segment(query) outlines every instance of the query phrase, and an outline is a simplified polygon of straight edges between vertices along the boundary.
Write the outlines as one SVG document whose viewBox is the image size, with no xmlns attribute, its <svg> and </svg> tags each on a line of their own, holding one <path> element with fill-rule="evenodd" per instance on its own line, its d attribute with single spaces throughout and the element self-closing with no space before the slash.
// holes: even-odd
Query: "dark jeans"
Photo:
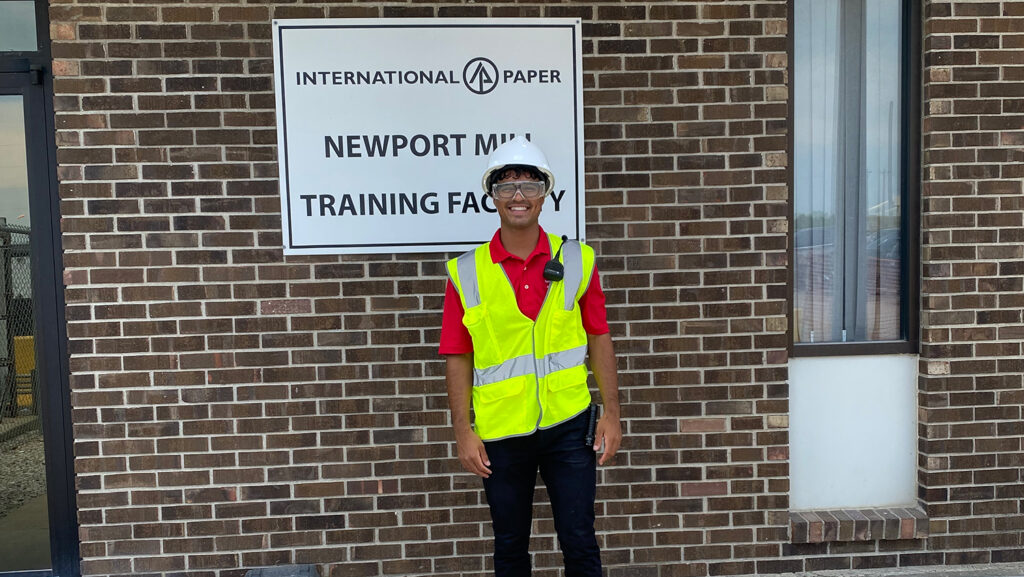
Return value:
<svg viewBox="0 0 1024 577">
<path fill-rule="evenodd" d="M 601 561 L 594 528 L 594 506 L 596 486 L 596 458 L 592 448 L 585 446 L 587 411 L 570 420 L 547 430 L 541 430 L 527 436 L 489 442 L 485 444 L 492 474 L 483 482 L 492 517 L 495 540 L 494 564 L 496 577 L 530 577 L 531 569 L 528 547 L 531 530 L 534 488 L 538 468 L 549 494 L 556 531 L 564 559 L 566 577 L 601 577 Z"/>
</svg>

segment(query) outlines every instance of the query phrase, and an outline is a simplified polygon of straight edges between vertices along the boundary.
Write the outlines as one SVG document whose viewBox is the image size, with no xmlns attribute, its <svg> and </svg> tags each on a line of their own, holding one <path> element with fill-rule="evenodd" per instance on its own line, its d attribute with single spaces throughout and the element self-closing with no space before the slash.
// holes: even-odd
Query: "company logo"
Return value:
<svg viewBox="0 0 1024 577">
<path fill-rule="evenodd" d="M 482 95 L 493 91 L 499 82 L 499 71 L 496 65 L 489 59 L 482 57 L 477 57 L 470 60 L 465 66 L 463 72 L 463 81 L 466 87 L 473 93 Z"/>
<path fill-rule="evenodd" d="M 295 72 L 295 86 L 361 86 L 444 85 L 453 86 L 460 83 L 456 76 L 457 68 L 437 68 L 431 69 L 349 70 L 300 70 Z M 500 70 L 493 61 L 485 57 L 474 57 L 465 64 L 462 73 L 462 83 L 473 94 L 484 95 L 494 91 L 498 84 L 514 85 L 560 84 L 562 71 L 555 69 L 514 68 Z"/>
</svg>

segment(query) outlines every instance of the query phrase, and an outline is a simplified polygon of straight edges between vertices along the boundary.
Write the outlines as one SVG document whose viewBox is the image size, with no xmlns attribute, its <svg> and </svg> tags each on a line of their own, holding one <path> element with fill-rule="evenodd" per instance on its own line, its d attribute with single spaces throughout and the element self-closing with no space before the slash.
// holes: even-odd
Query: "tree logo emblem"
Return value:
<svg viewBox="0 0 1024 577">
<path fill-rule="evenodd" d="M 463 72 L 463 81 L 467 88 L 473 93 L 482 95 L 491 92 L 496 88 L 499 78 L 499 72 L 497 66 L 489 59 L 482 57 L 477 57 L 470 60 L 465 66 Z"/>
</svg>

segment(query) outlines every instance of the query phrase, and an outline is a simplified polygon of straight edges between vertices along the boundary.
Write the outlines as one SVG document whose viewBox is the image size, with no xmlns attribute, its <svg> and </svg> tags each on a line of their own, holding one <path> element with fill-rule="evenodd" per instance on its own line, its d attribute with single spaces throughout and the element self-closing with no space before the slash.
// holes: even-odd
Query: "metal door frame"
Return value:
<svg viewBox="0 0 1024 577">
<path fill-rule="evenodd" d="M 30 224 L 33 232 L 31 249 L 32 295 L 34 303 L 36 367 L 41 387 L 40 408 L 44 442 L 51 557 L 51 570 L 0 572 L 2 577 L 80 577 L 79 543 L 74 473 L 73 440 L 71 420 L 70 385 L 65 308 L 58 186 L 56 164 L 55 127 L 47 2 L 36 0 L 36 26 L 39 51 L 0 53 L 0 94 L 22 94 L 24 107 L 30 214 Z"/>
</svg>

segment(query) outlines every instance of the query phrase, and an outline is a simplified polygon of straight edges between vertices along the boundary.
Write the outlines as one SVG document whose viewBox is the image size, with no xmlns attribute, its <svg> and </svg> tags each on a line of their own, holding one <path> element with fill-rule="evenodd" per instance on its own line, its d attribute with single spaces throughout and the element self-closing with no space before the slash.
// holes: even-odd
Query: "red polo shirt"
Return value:
<svg viewBox="0 0 1024 577">
<path fill-rule="evenodd" d="M 528 318 L 536 320 L 546 295 L 548 283 L 543 277 L 543 270 L 552 253 L 547 235 L 541 227 L 537 245 L 525 261 L 507 251 L 501 243 L 500 230 L 495 233 L 489 245 L 492 262 L 501 264 L 513 287 L 519 309 Z M 464 313 L 460 298 L 450 278 L 446 288 L 439 354 L 463 354 L 473 352 L 471 336 L 462 321 Z M 606 318 L 605 297 L 601 288 L 596 266 L 587 289 L 579 301 L 584 329 L 589 334 L 596 335 L 608 333 L 609 329 Z"/>
</svg>

